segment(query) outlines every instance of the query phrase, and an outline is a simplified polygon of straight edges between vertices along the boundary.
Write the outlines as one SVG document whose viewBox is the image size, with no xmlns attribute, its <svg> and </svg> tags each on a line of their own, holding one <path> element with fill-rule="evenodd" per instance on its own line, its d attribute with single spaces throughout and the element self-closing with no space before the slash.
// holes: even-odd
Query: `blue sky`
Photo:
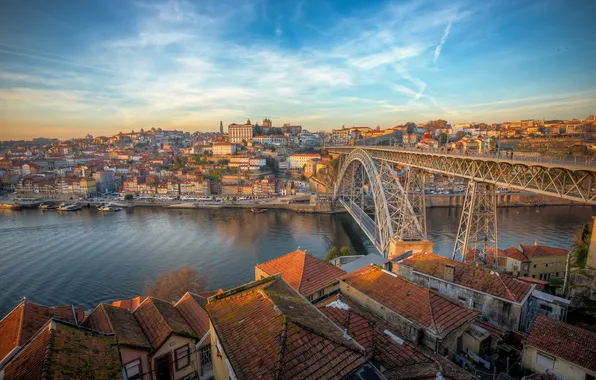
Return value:
<svg viewBox="0 0 596 380">
<path fill-rule="evenodd" d="M 253 122 L 269 116 L 275 124 L 297 123 L 310 130 L 329 130 L 346 124 L 388 127 L 411 120 L 419 122 L 442 117 L 450 122 L 495 122 L 528 118 L 559 118 L 586 117 L 590 111 L 596 112 L 596 1 L 347 1 L 225 1 L 27 0 L 1 0 L 0 5 L 0 138 L 65 137 L 108 134 L 123 130 L 157 127 L 196 130 L 217 130 L 221 119 L 225 125 L 250 118 Z"/>
</svg>

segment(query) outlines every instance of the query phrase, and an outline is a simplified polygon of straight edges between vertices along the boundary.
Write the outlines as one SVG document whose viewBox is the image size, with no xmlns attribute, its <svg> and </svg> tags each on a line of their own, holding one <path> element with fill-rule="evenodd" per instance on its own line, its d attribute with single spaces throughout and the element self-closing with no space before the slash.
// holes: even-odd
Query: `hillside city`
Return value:
<svg viewBox="0 0 596 380">
<path fill-rule="evenodd" d="M 427 249 L 387 255 L 355 255 L 334 248 L 324 261 L 299 248 L 280 252 L 277 258 L 254 266 L 254 282 L 208 292 L 204 288 L 192 289 L 173 275 L 163 282 L 176 291 L 163 296 L 141 294 L 132 299 L 106 300 L 90 311 L 76 305 L 40 305 L 34 296 L 13 301 L 12 310 L 0 320 L 0 380 L 38 378 L 27 374 L 43 373 L 42 378 L 119 379 L 438 379 L 594 379 L 596 375 L 596 235 L 589 220 L 571 247 L 559 248 L 524 240 L 509 248 L 499 247 L 494 262 L 479 263 L 471 250 L 461 261 L 438 255 Z M 219 125 L 214 132 L 188 132 L 158 128 L 63 140 L 42 137 L 29 141 L 4 141 L 0 143 L 1 208 L 8 210 L 34 208 L 74 211 L 95 206 L 101 211 L 115 211 L 131 207 L 206 208 L 238 207 L 259 213 L 280 207 L 302 213 L 342 213 L 341 206 L 332 202 L 341 158 L 332 147 L 374 146 L 468 157 L 488 157 L 522 161 L 568 162 L 590 166 L 596 157 L 596 115 L 581 120 L 524 120 L 490 125 L 482 123 L 451 124 L 444 120 L 398 125 L 391 128 L 343 127 L 327 132 L 310 132 L 299 125 L 275 125 L 268 117 L 258 123 Z M 459 206 L 468 180 L 427 172 L 425 189 L 430 207 Z M 538 206 L 573 203 L 568 200 L 538 196 L 511 188 L 499 187 L 499 206 Z"/>
</svg>

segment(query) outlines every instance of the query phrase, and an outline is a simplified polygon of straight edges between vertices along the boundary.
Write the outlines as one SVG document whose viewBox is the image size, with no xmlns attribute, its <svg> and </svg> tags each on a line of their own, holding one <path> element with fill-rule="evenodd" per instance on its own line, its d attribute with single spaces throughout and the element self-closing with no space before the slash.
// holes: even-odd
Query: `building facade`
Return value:
<svg viewBox="0 0 596 380">
<path fill-rule="evenodd" d="M 244 124 L 239 124 L 233 123 L 228 126 L 228 131 L 229 139 L 231 143 L 238 144 L 249 141 L 253 135 L 253 127 L 249 120 Z"/>
</svg>

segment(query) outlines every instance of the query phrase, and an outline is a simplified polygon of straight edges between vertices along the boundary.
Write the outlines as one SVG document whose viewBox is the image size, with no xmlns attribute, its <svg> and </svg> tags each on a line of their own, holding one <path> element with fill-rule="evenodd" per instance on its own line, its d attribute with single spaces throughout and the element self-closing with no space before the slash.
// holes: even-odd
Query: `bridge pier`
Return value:
<svg viewBox="0 0 596 380">
<path fill-rule="evenodd" d="M 498 254 L 498 238 L 496 207 L 496 185 L 484 182 L 469 181 L 465 197 L 460 221 L 452 258 L 456 260 L 476 262 L 477 261 L 498 267 L 498 262 L 497 258 Z"/>
</svg>

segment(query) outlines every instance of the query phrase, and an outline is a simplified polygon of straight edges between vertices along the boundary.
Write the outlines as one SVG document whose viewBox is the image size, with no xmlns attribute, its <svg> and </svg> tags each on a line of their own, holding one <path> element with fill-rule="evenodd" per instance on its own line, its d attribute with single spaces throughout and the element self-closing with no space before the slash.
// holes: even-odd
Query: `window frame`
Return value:
<svg viewBox="0 0 596 380">
<path fill-rule="evenodd" d="M 186 344 L 176 348 L 174 351 L 174 355 L 175 371 L 177 372 L 182 370 L 185 369 L 190 366 L 191 360 L 190 346 L 189 343 Z M 186 365 L 182 366 L 179 366 L 178 359 L 179 361 L 178 352 L 183 349 L 186 348 L 187 352 L 188 352 Z"/>
<path fill-rule="evenodd" d="M 138 361 L 139 377 L 139 379 L 142 379 L 143 373 L 143 369 L 141 356 L 138 357 L 128 362 L 123 364 L 123 365 L 127 378 L 130 378 L 130 375 L 128 374 L 128 370 L 127 366 L 133 363 Z"/>
<path fill-rule="evenodd" d="M 556 368 L 555 367 L 556 361 L 556 357 L 550 355 L 545 352 L 538 350 L 536 352 L 536 364 L 538 364 L 545 368 L 552 369 Z M 552 361 L 552 367 L 549 367 L 541 362 L 539 362 L 539 357 L 542 357 L 551 361 Z"/>
</svg>

